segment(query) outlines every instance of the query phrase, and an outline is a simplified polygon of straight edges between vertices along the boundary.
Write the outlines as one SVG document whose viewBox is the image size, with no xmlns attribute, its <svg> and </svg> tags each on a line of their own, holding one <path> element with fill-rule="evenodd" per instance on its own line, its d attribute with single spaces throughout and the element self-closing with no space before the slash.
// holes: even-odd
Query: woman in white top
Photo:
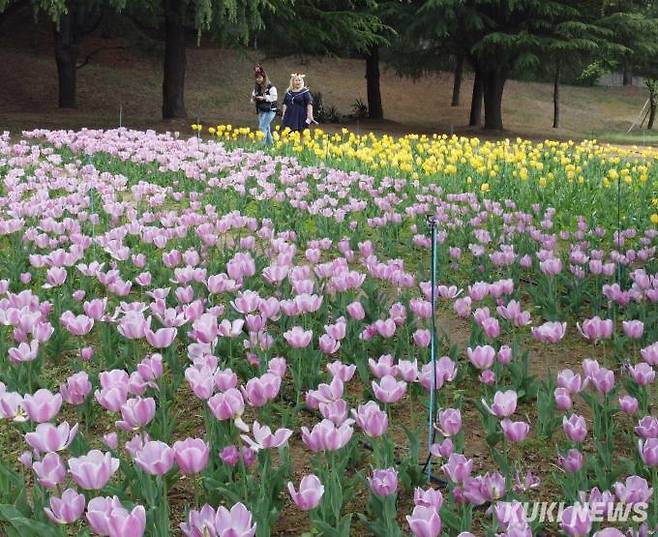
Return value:
<svg viewBox="0 0 658 537">
<path fill-rule="evenodd" d="M 270 125 L 275 116 L 277 108 L 277 90 L 270 82 L 262 66 L 257 65 L 255 69 L 255 86 L 253 91 L 251 100 L 255 103 L 259 124 L 259 129 L 265 134 L 265 143 L 269 145 L 273 143 Z"/>
</svg>

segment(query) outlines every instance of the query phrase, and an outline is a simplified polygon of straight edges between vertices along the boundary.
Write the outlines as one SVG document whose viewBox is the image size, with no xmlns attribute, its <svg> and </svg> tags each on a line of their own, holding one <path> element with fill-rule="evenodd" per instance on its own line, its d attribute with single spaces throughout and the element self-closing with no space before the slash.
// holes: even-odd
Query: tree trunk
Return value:
<svg viewBox="0 0 658 537">
<path fill-rule="evenodd" d="M 379 120 L 383 119 L 383 111 L 380 87 L 379 52 L 379 47 L 375 45 L 370 48 L 366 56 L 366 73 L 367 89 L 368 111 L 369 118 Z"/>
<path fill-rule="evenodd" d="M 648 80 L 647 84 L 650 93 L 649 102 L 649 117 L 647 127 L 648 131 L 653 129 L 657 109 L 658 107 L 658 81 L 654 80 Z"/>
<path fill-rule="evenodd" d="M 475 67 L 472 97 L 469 121 L 469 126 L 479 127 L 481 123 L 482 104 L 483 96 L 483 76 L 481 70 Z"/>
<path fill-rule="evenodd" d="M 554 96 L 553 94 L 554 109 L 553 128 L 560 128 L 560 72 L 561 64 L 559 59 L 557 59 L 556 64 L 554 76 Z"/>
<path fill-rule="evenodd" d="M 457 59 L 454 72 L 453 89 L 451 104 L 452 108 L 460 105 L 460 97 L 463 72 L 464 58 L 463 54 L 457 55 Z"/>
<path fill-rule="evenodd" d="M 76 66 L 79 50 L 79 45 L 75 29 L 75 14 L 70 6 L 69 12 L 60 15 L 59 20 L 54 29 L 55 45 L 55 57 L 58 74 L 58 106 L 61 108 L 75 108 L 76 104 Z"/>
<path fill-rule="evenodd" d="M 623 59 L 623 86 L 632 86 L 633 82 L 633 78 L 632 67 L 628 58 Z"/>
<path fill-rule="evenodd" d="M 500 69 L 494 69 L 486 73 L 484 77 L 484 95 L 485 117 L 485 123 L 484 128 L 488 130 L 503 130 L 502 113 L 502 100 L 506 76 Z"/>
<path fill-rule="evenodd" d="M 182 118 L 187 116 L 184 104 L 184 89 L 186 62 L 184 19 L 186 2 L 182 0 L 163 0 L 163 5 L 165 17 L 165 42 L 162 113 L 163 119 Z"/>
</svg>

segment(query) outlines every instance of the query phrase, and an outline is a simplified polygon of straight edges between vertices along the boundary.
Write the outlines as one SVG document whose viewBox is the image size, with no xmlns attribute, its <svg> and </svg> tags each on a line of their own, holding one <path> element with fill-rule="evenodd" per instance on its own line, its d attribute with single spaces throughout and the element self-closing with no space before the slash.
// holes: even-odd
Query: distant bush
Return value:
<svg viewBox="0 0 658 537">
<path fill-rule="evenodd" d="M 369 114 L 368 105 L 359 99 L 357 98 L 352 106 L 352 112 L 353 110 L 352 117 L 355 119 L 363 119 L 368 118 Z"/>
<path fill-rule="evenodd" d="M 320 123 L 336 123 L 341 121 L 341 117 L 337 109 L 333 106 L 325 105 L 323 101 L 323 96 L 321 92 L 313 92 L 314 102 L 314 118 Z"/>
</svg>

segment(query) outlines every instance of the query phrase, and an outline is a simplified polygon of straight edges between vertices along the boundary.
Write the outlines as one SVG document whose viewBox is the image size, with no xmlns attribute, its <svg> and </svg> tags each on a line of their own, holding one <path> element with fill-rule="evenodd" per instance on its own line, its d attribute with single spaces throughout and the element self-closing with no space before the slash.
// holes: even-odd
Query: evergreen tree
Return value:
<svg viewBox="0 0 658 537">
<path fill-rule="evenodd" d="M 295 0 L 294 3 L 279 11 L 277 15 L 268 18 L 265 25 L 266 29 L 259 38 L 258 44 L 275 55 L 300 54 L 352 57 L 360 57 L 365 59 L 368 109 L 369 117 L 373 119 L 382 119 L 383 113 L 380 86 L 379 55 L 380 47 L 387 43 L 387 37 L 393 31 L 381 20 L 387 5 L 397 3 L 392 1 L 366 0 Z"/>
</svg>

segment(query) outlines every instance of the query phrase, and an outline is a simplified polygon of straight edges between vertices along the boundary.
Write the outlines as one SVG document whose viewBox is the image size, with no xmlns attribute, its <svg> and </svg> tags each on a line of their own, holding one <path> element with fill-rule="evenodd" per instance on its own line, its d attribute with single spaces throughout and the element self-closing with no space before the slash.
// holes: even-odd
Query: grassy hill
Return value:
<svg viewBox="0 0 658 537">
<path fill-rule="evenodd" d="M 251 89 L 253 63 L 262 60 L 275 84 L 281 89 L 286 88 L 290 72 L 305 71 L 310 89 L 322 92 L 325 104 L 333 106 L 342 114 L 349 114 L 356 99 L 366 101 L 364 62 L 360 60 L 289 57 L 268 61 L 257 51 L 242 52 L 221 50 L 209 46 L 189 47 L 186 87 L 186 103 L 190 121 L 167 123 L 160 121 L 162 67 L 158 55 L 145 55 L 130 49 L 121 40 L 90 37 L 83 42 L 81 58 L 99 49 L 88 64 L 78 71 L 78 110 L 60 111 L 56 106 L 57 82 L 50 33 L 43 28 L 36 32 L 34 27 L 4 32 L 0 42 L 0 127 L 15 130 L 37 127 L 108 127 L 117 125 L 121 105 L 124 125 L 145 128 L 184 128 L 198 117 L 206 124 L 221 123 L 254 124 L 255 119 L 249 96 Z M 508 136 L 520 135 L 535 138 L 595 137 L 634 143 L 658 141 L 658 133 L 652 136 L 639 131 L 627 139 L 623 134 L 637 116 L 647 96 L 644 88 L 562 87 L 562 129 L 552 129 L 552 86 L 548 84 L 510 81 L 505 89 L 504 120 Z M 393 132 L 450 132 L 482 134 L 466 127 L 472 80 L 468 74 L 463 85 L 461 107 L 449 107 L 453 76 L 444 73 L 414 81 L 401 78 L 384 66 L 382 78 L 383 102 L 386 122 L 361 122 L 349 126 L 354 129 Z"/>
</svg>

